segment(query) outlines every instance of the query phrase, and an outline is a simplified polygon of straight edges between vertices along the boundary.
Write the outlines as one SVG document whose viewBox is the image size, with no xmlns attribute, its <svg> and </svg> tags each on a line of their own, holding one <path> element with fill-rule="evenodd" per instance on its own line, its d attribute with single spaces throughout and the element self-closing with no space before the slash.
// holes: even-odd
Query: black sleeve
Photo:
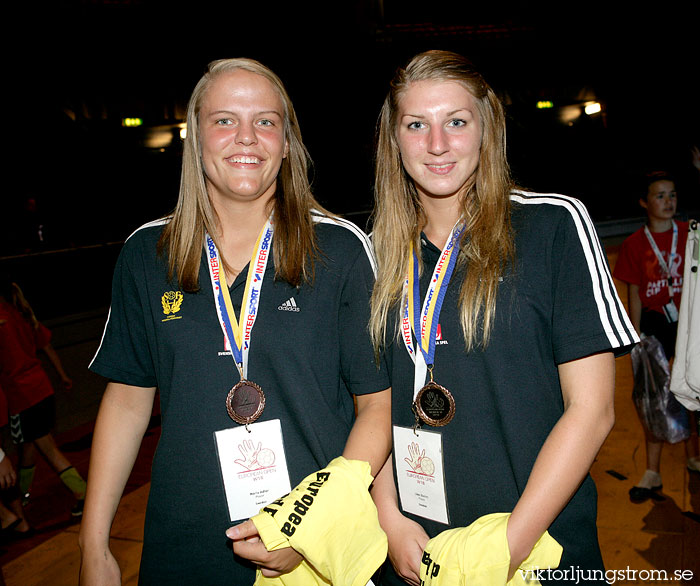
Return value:
<svg viewBox="0 0 700 586">
<path fill-rule="evenodd" d="M 353 394 L 359 395 L 382 391 L 390 386 L 383 357 L 377 365 L 368 329 L 370 309 L 370 297 L 375 278 L 367 253 L 362 249 L 347 273 L 341 296 L 339 316 L 341 367 L 342 376 L 346 384 Z"/>
<path fill-rule="evenodd" d="M 571 199 L 562 209 L 561 219 L 557 225 L 552 248 L 552 283 L 553 289 L 552 340 L 555 359 L 558 364 L 587 356 L 595 353 L 609 350 L 618 355 L 628 352 L 636 341 L 637 337 L 619 298 L 610 274 L 606 256 L 587 211 L 581 202 Z"/>
<path fill-rule="evenodd" d="M 153 334 L 151 313 L 146 294 L 147 281 L 143 258 L 138 238 L 127 241 L 119 256 L 114 273 L 112 287 L 112 300 L 107 322 L 100 346 L 90 366 L 91 370 L 107 378 L 126 384 L 142 387 L 152 387 L 157 386 L 154 364 L 149 340 Z"/>
</svg>

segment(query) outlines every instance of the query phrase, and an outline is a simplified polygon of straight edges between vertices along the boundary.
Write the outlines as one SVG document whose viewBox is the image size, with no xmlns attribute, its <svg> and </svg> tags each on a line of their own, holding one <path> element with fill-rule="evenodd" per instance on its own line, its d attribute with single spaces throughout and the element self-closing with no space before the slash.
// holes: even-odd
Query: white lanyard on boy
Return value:
<svg viewBox="0 0 700 586">
<path fill-rule="evenodd" d="M 676 254 L 678 238 L 678 228 L 676 223 L 672 219 L 673 232 L 671 249 L 668 260 L 668 264 L 663 257 L 647 225 L 644 226 L 644 231 L 650 245 L 656 256 L 660 266 L 666 274 L 669 296 L 673 298 L 673 288 L 671 271 L 669 267 L 669 262 L 671 265 Z"/>
</svg>

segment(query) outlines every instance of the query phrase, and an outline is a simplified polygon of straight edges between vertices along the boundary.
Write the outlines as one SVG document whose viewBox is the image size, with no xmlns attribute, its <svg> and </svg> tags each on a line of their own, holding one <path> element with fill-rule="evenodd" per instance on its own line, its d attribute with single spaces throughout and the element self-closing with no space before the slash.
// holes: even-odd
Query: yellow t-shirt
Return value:
<svg viewBox="0 0 700 586">
<path fill-rule="evenodd" d="M 424 586 L 458 586 L 462 585 L 477 586 L 492 586 L 505 585 L 510 564 L 510 555 L 506 535 L 507 523 L 511 513 L 495 513 L 483 516 L 467 527 L 452 529 L 444 531 L 429 541 L 426 545 L 421 562 L 420 577 Z M 554 538 L 547 531 L 536 544 L 530 554 L 507 584 L 511 586 L 520 586 L 540 584 L 529 571 L 538 569 L 555 568 L 559 565 L 563 549 Z"/>
<path fill-rule="evenodd" d="M 387 539 L 379 524 L 376 508 L 369 494 L 368 488 L 372 481 L 369 463 L 337 457 L 325 468 L 308 476 L 288 495 L 268 505 L 252 519 L 268 551 L 291 546 L 304 557 L 304 561 L 291 572 L 275 578 L 266 578 L 258 569 L 255 584 L 259 586 L 307 586 L 332 584 L 346 586 L 365 586 L 373 574 L 385 560 L 387 553 Z"/>
</svg>

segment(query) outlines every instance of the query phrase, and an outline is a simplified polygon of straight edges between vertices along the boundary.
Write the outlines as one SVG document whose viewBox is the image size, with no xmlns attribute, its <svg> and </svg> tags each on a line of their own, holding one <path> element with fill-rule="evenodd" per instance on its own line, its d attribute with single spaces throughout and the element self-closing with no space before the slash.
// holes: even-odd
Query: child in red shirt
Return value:
<svg viewBox="0 0 700 586">
<path fill-rule="evenodd" d="M 58 448 L 50 432 L 54 421 L 55 411 L 53 387 L 37 355 L 39 350 L 45 352 L 67 389 L 72 386 L 72 380 L 66 375 L 59 358 L 50 343 L 51 333 L 37 319 L 17 284 L 2 274 L 0 278 L 0 383 L 7 400 L 13 442 L 18 445 L 19 459 L 19 489 L 27 500 L 35 468 L 36 449 L 43 456 L 75 496 L 76 503 L 71 512 L 75 516 L 81 516 L 86 485 L 84 480 Z"/>
<path fill-rule="evenodd" d="M 645 198 L 640 198 L 639 203 L 647 212 L 647 224 L 635 232 L 623 242 L 613 274 L 615 278 L 628 283 L 629 307 L 630 319 L 637 332 L 655 336 L 662 345 L 668 359 L 672 359 L 675 353 L 678 313 L 683 281 L 684 257 L 688 232 L 688 222 L 674 221 L 677 205 L 675 183 L 672 177 L 665 173 L 654 173 L 647 177 L 647 192 Z M 660 460 L 663 443 L 654 437 L 646 430 L 647 469 L 639 483 L 630 490 L 630 497 L 633 502 L 643 502 L 652 496 L 653 492 L 661 489 Z M 697 457 L 689 457 L 687 464 L 691 471 L 700 472 L 700 462 Z M 693 453 L 692 446 L 689 442 L 686 447 L 688 454 Z"/>
</svg>

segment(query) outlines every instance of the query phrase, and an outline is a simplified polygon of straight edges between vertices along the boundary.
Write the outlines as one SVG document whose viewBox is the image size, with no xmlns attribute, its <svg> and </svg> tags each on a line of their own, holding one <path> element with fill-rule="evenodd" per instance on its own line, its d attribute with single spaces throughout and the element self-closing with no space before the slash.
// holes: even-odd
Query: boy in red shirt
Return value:
<svg viewBox="0 0 700 586">
<path fill-rule="evenodd" d="M 688 232 L 688 222 L 673 220 L 677 206 L 675 183 L 672 177 L 664 172 L 647 175 L 647 192 L 645 198 L 640 198 L 639 203 L 647 211 L 647 224 L 632 234 L 623 242 L 613 274 L 615 278 L 628 283 L 629 307 L 630 319 L 637 332 L 655 336 L 662 345 L 669 361 L 674 357 L 678 316 L 683 280 L 684 254 Z M 643 502 L 652 496 L 653 491 L 661 490 L 660 461 L 663 442 L 655 438 L 646 430 L 647 469 L 639 483 L 630 490 L 630 497 L 633 502 Z M 697 456 L 688 458 L 687 466 L 691 471 L 700 472 L 700 461 Z M 687 444 L 688 454 L 692 451 L 691 445 Z"/>
</svg>

